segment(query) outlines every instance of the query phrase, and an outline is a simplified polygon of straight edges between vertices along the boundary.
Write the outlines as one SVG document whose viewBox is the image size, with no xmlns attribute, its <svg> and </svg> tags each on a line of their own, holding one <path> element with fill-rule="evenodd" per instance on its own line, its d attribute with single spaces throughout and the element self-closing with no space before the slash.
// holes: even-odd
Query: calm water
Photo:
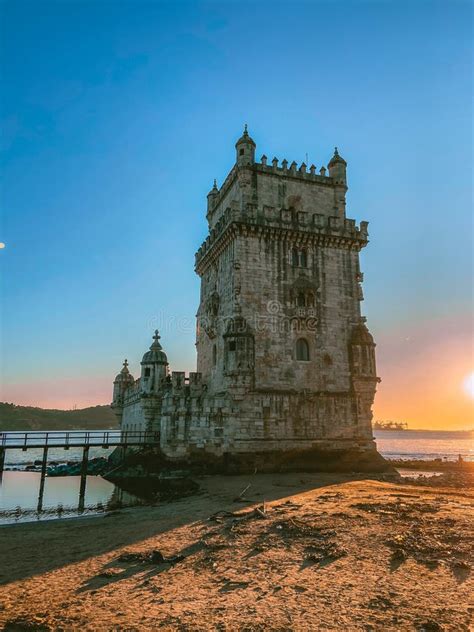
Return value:
<svg viewBox="0 0 474 632">
<path fill-rule="evenodd" d="M 422 459 L 426 460 L 445 457 L 449 460 L 457 460 L 459 453 L 465 460 L 474 461 L 474 436 L 472 432 L 470 437 L 453 432 L 441 431 L 378 431 L 374 432 L 378 449 L 384 457 L 395 459 L 400 458 L 418 460 Z"/>
<path fill-rule="evenodd" d="M 0 485 L 0 524 L 4 524 L 25 521 L 72 517 L 82 514 L 92 514 L 101 513 L 120 504 L 126 505 L 141 504 L 143 500 L 122 490 L 99 476 L 87 476 L 84 510 L 79 510 L 80 476 L 56 477 L 46 477 L 43 499 L 42 510 L 39 514 L 37 509 L 40 480 L 40 464 L 43 453 L 42 449 L 29 448 L 28 450 L 6 450 L 5 469 Z M 67 450 L 60 448 L 48 448 L 48 464 L 75 461 L 79 462 L 82 458 L 83 448 L 71 448 Z M 100 447 L 92 447 L 89 453 L 89 458 L 106 457 L 111 454 L 114 448 L 104 449 Z M 25 471 L 25 467 L 33 467 L 37 461 L 36 471 Z"/>
<path fill-rule="evenodd" d="M 30 449 L 25 452 L 21 450 L 7 450 L 5 467 L 10 471 L 5 471 L 0 486 L 0 523 L 78 516 L 79 483 L 81 477 L 46 477 L 42 513 L 36 514 L 40 476 L 38 472 L 11 471 L 13 469 L 23 469 L 42 457 L 42 450 Z M 418 431 L 376 431 L 375 435 L 378 448 L 383 455 L 389 458 L 424 459 L 445 458 L 455 461 L 460 453 L 465 460 L 474 461 L 474 437 L 469 438 L 450 432 Z M 119 489 L 108 481 L 96 476 L 88 476 L 87 481 L 84 513 L 97 513 L 113 506 L 118 502 L 126 505 L 141 503 L 140 499 Z M 68 451 L 51 448 L 49 454 L 49 460 L 59 462 L 81 460 L 83 450 L 72 448 Z M 90 457 L 107 456 L 112 449 L 91 448 Z"/>
<path fill-rule="evenodd" d="M 41 461 L 43 454 L 43 449 L 30 448 L 25 451 L 18 449 L 10 449 L 6 451 L 5 464 L 5 468 L 16 468 L 23 469 L 28 465 L 33 465 L 35 461 Z M 50 448 L 48 450 L 48 465 L 53 462 L 62 463 L 69 461 L 81 461 L 83 452 L 82 448 L 71 448 L 67 451 L 62 448 Z M 106 457 L 110 455 L 115 448 L 104 449 L 100 447 L 91 447 L 89 453 L 89 459 L 103 456 Z"/>
</svg>

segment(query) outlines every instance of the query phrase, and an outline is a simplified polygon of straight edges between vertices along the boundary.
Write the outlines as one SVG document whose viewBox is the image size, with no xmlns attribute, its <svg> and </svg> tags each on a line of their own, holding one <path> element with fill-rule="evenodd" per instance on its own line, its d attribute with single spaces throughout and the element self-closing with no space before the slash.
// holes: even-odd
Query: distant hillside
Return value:
<svg viewBox="0 0 474 632">
<path fill-rule="evenodd" d="M 110 406 L 104 405 L 75 410 L 67 410 L 45 409 L 34 407 L 22 406 L 6 403 L 0 403 L 0 430 L 42 430 L 83 429 L 105 429 L 117 427 L 117 420 Z"/>
</svg>

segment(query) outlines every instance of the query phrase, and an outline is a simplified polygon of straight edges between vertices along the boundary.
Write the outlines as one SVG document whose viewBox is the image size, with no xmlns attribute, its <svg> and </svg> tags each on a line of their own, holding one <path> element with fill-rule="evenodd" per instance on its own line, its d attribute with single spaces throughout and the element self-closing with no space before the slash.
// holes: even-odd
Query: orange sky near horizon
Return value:
<svg viewBox="0 0 474 632">
<path fill-rule="evenodd" d="M 376 334 L 377 348 L 377 368 L 382 380 L 378 387 L 374 408 L 374 419 L 404 421 L 412 428 L 450 429 L 455 430 L 474 429 L 474 397 L 465 389 L 465 381 L 473 372 L 472 325 L 468 318 L 454 318 L 434 320 L 415 327 L 400 325 L 398 329 Z M 28 380 L 19 384 L 6 385 L 2 394 L 2 401 L 45 408 L 70 409 L 110 403 L 112 395 L 112 382 L 118 368 L 113 366 L 109 375 L 72 375 L 55 378 Z M 138 369 L 140 353 L 132 363 L 132 369 Z M 176 371 L 181 367 L 172 366 Z"/>
<path fill-rule="evenodd" d="M 451 318 L 424 323 L 415 329 L 402 328 L 387 335 L 381 335 L 378 340 L 377 351 L 378 374 L 382 377 L 375 400 L 374 419 L 405 421 L 410 428 L 461 429 L 474 429 L 474 397 L 466 387 L 466 381 L 473 372 L 473 355 L 472 324 L 469 319 Z"/>
</svg>

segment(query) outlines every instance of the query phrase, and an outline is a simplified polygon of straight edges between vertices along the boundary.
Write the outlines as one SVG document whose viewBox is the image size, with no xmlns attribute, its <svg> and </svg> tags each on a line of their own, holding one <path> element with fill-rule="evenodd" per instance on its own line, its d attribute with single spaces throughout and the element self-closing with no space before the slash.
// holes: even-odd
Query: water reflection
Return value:
<svg viewBox="0 0 474 632">
<path fill-rule="evenodd" d="M 122 506 L 141 504 L 145 501 L 129 491 L 122 490 L 112 483 L 99 476 L 87 476 L 83 506 L 80 502 L 80 476 L 54 477 L 46 477 L 45 481 L 41 507 L 38 512 L 38 497 L 40 488 L 41 476 L 40 472 L 25 472 L 5 471 L 0 482 L 0 523 L 8 523 L 21 521 L 71 517 L 83 514 L 92 514 L 102 512 Z"/>
</svg>

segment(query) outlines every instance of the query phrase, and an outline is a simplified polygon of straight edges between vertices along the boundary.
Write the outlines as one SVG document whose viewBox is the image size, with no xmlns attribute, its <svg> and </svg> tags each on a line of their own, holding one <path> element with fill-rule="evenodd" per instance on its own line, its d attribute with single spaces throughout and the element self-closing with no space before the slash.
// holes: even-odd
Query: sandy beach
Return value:
<svg viewBox="0 0 474 632">
<path fill-rule="evenodd" d="M 326 474 L 278 474 L 266 475 L 200 478 L 201 494 L 153 507 L 124 509 L 99 517 L 0 527 L 0 622 L 5 630 L 253 630 L 383 630 L 468 631 L 474 629 L 474 489 L 435 488 Z M 249 483 L 245 503 L 235 501 Z"/>
</svg>

